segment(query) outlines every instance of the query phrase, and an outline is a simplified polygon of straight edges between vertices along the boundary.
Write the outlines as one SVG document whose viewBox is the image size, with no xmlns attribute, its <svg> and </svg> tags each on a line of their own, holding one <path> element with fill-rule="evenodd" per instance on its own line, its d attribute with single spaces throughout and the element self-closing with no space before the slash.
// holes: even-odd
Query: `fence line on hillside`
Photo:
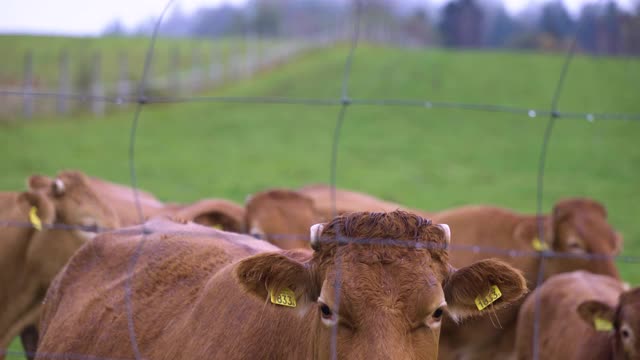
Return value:
<svg viewBox="0 0 640 360">
<path fill-rule="evenodd" d="M 131 76 L 129 53 L 125 51 L 120 51 L 117 60 L 117 81 L 107 81 L 103 76 L 106 63 L 102 51 L 95 51 L 88 63 L 80 63 L 71 71 L 72 60 L 68 49 L 63 49 L 58 58 L 57 75 L 57 84 L 41 82 L 37 67 L 37 55 L 31 49 L 25 52 L 23 67 L 23 80 L 21 85 L 4 85 L 0 82 L 0 96 L 21 96 L 22 118 L 30 119 L 38 115 L 66 115 L 72 110 L 69 102 L 78 100 L 82 103 L 86 102 L 93 116 L 98 117 L 104 116 L 107 111 L 106 103 L 113 103 L 117 108 L 136 102 L 135 89 L 138 83 Z M 181 55 L 180 48 L 176 46 L 170 47 L 167 56 L 168 69 L 162 73 L 155 71 L 147 83 L 148 91 L 160 98 L 167 94 L 188 96 L 206 90 L 213 90 L 229 82 L 250 78 L 259 72 L 291 61 L 299 56 L 312 50 L 326 47 L 339 41 L 339 39 L 319 36 L 302 39 L 262 39 L 248 36 L 244 40 L 243 46 L 232 49 L 227 55 L 223 57 L 223 48 L 216 48 L 216 42 L 210 48 L 211 52 L 207 58 L 203 53 L 204 44 L 192 47 L 191 52 L 187 55 L 190 66 L 180 66 L 185 57 Z M 0 119 L 12 113 L 17 113 L 16 104 L 7 102 L 3 105 L 4 109 L 0 114 Z M 35 98 L 52 98 L 53 103 L 48 106 L 35 107 Z"/>
<path fill-rule="evenodd" d="M 361 2 L 356 1 L 353 23 L 353 30 L 348 54 L 344 62 L 341 91 L 335 99 L 312 99 L 253 97 L 226 97 L 170 96 L 166 97 L 149 95 L 149 86 L 154 80 L 149 74 L 159 27 L 167 10 L 175 1 L 170 0 L 156 22 L 149 46 L 140 82 L 134 96 L 109 96 L 97 88 L 88 95 L 67 93 L 68 87 L 61 82 L 59 91 L 33 91 L 33 81 L 27 78 L 24 89 L 0 90 L 0 95 L 25 97 L 24 115 L 32 114 L 33 98 L 51 98 L 70 100 L 122 104 L 134 104 L 136 108 L 131 127 L 129 149 L 129 161 L 131 185 L 139 219 L 143 225 L 137 228 L 118 231 L 133 232 L 141 237 L 128 263 L 125 291 L 125 309 L 132 352 L 137 360 L 144 358 L 138 343 L 134 324 L 132 283 L 135 269 L 147 239 L 157 231 L 144 225 L 145 216 L 141 205 L 137 184 L 136 161 L 136 141 L 138 118 L 145 107 L 155 104 L 195 102 L 224 102 L 254 104 L 299 104 L 319 106 L 337 106 L 338 110 L 331 148 L 330 182 L 333 212 L 337 216 L 336 195 L 338 153 L 341 130 L 350 107 L 355 105 L 370 106 L 400 106 L 453 109 L 473 111 L 487 111 L 520 115 L 531 118 L 548 117 L 538 165 L 537 190 L 535 198 L 538 221 L 538 237 L 542 243 L 548 242 L 542 229 L 542 200 L 544 192 L 545 165 L 548 154 L 547 148 L 556 121 L 563 118 L 567 119 L 640 121 L 640 114 L 576 112 L 562 112 L 558 110 L 558 100 L 562 92 L 562 85 L 575 50 L 573 45 L 568 49 L 549 109 L 520 108 L 501 105 L 464 103 L 460 102 L 436 102 L 406 99 L 366 99 L 350 98 L 349 83 L 352 61 L 360 39 Z M 531 251 L 476 245 L 469 246 L 452 244 L 446 247 L 451 251 L 467 251 L 511 257 L 554 258 L 568 259 L 575 258 L 593 261 L 612 260 L 640 265 L 640 256 L 611 256 L 563 253 L 551 250 Z M 351 239 L 338 231 L 337 240 L 346 243 L 380 244 L 390 246 L 407 246 L 415 248 L 431 248 L 429 244 L 391 239 Z M 100 232 L 110 230 L 59 224 L 42 224 L 43 228 Z M 541 303 L 537 297 L 534 326 L 534 359 L 538 358 L 538 338 Z M 0 221 L 0 225 L 27 228 L 34 226 L 28 222 L 18 222 Z M 97 359 L 90 355 L 66 354 L 44 354 L 45 357 L 71 356 L 80 359 Z M 331 350 L 333 358 L 337 357 L 337 334 L 333 332 Z M 544 270 L 542 260 L 539 266 L 537 285 L 542 285 Z M 167 78 L 162 81 L 179 88 L 180 82 L 174 78 Z M 207 72 L 207 66 L 199 66 L 201 72 L 191 78 L 202 81 L 200 74 Z M 340 287 L 335 288 L 335 298 L 340 298 Z M 133 84 L 129 83 L 121 88 L 134 89 Z M 342 267 L 338 266 L 337 277 L 342 276 Z M 211 230 L 211 236 L 219 236 L 218 232 Z M 31 58 L 27 57 L 27 64 L 33 63 Z M 173 54 L 173 62 L 180 57 Z M 210 66 L 209 74 L 216 73 Z M 200 53 L 194 58 L 201 59 Z M 203 235 L 201 231 L 193 235 Z M 9 355 L 14 352 L 3 351 Z"/>
</svg>

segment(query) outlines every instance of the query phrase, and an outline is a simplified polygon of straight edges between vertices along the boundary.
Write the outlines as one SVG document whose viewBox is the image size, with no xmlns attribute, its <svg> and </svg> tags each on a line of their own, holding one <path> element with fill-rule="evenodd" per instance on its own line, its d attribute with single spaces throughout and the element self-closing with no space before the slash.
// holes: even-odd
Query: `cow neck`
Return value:
<svg viewBox="0 0 640 360">
<path fill-rule="evenodd" d="M 591 338 L 589 342 L 589 346 L 588 350 L 589 358 L 607 360 L 626 360 L 625 355 L 618 353 L 617 348 L 616 341 L 614 333 L 596 332 Z"/>
<path fill-rule="evenodd" d="M 547 248 L 551 249 L 554 238 L 552 223 L 551 222 L 552 220 L 550 215 L 542 215 L 543 229 L 543 239 L 540 238 L 539 233 L 538 224 L 538 220 L 537 216 L 533 216 L 533 227 L 534 231 L 532 236 L 530 240 L 530 247 L 534 247 L 532 245 L 534 240 L 537 239 L 542 242 L 544 239 L 544 243 Z"/>
<path fill-rule="evenodd" d="M 517 245 L 519 249 L 526 251 L 525 257 L 520 258 L 522 269 L 525 273 L 528 285 L 530 289 L 535 289 L 538 280 L 537 276 L 542 260 L 543 262 L 542 252 L 535 247 L 534 242 L 540 241 L 538 233 L 538 218 L 534 215 L 526 217 L 524 223 L 520 222 L 518 226 L 522 226 L 523 231 L 516 235 L 518 239 Z M 550 215 L 543 215 L 542 218 L 543 224 L 544 244 L 550 250 L 553 237 Z"/>
<path fill-rule="evenodd" d="M 8 328 L 25 314 L 29 307 L 32 298 L 33 284 L 29 284 L 27 270 L 25 266 L 27 259 L 26 259 L 31 239 L 37 230 L 31 227 L 15 226 L 10 226 L 2 230 L 0 241 L 3 247 L 3 256 L 0 260 L 0 264 L 5 271 L 0 272 L 0 282 L 4 288 L 3 295 L 0 296 L 0 341 L 9 334 L 4 331 L 13 332 Z M 31 205 L 26 202 L 22 204 L 16 204 L 11 207 L 18 210 L 5 212 L 3 219 L 10 222 L 29 223 L 29 210 Z M 15 333 L 10 337 L 19 335 Z"/>
</svg>

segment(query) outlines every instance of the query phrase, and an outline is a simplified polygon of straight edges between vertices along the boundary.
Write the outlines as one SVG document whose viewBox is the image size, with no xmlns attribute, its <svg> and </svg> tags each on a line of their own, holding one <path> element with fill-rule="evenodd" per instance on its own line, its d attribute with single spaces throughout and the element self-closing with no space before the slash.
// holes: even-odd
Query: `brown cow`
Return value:
<svg viewBox="0 0 640 360">
<path fill-rule="evenodd" d="M 0 349 L 6 349 L 14 337 L 21 335 L 24 348 L 28 351 L 35 351 L 37 340 L 37 325 L 43 298 L 48 287 L 53 278 L 71 256 L 83 243 L 96 235 L 95 231 L 102 229 L 112 229 L 119 226 L 118 218 L 108 205 L 102 203 L 84 178 L 66 172 L 53 180 L 37 175 L 30 177 L 28 183 L 30 191 L 21 193 L 0 193 L 0 220 L 1 224 L 0 245 L 0 321 Z M 41 231 L 29 225 L 32 218 L 35 225 L 40 220 Z M 83 228 L 65 229 L 65 225 L 78 226 Z M 57 228 L 50 228 L 51 224 L 57 225 Z M 0 352 L 0 359 L 4 357 Z"/>
<path fill-rule="evenodd" d="M 335 211 L 338 215 L 351 212 L 368 211 L 380 211 L 387 212 L 402 209 L 413 212 L 418 213 L 398 204 L 386 201 L 364 193 L 348 190 L 335 188 L 335 199 L 336 203 L 334 208 L 331 186 L 322 184 L 315 184 L 303 187 L 297 190 L 302 194 L 306 195 L 312 199 L 316 208 L 325 218 L 329 219 L 333 217 Z M 419 215 L 427 217 L 423 214 Z"/>
<path fill-rule="evenodd" d="M 529 296 L 520 309 L 518 321 L 516 346 L 517 358 L 522 360 L 533 359 L 533 327 L 536 320 L 539 325 L 537 349 L 540 359 L 600 359 L 623 360 L 640 359 L 640 288 L 624 291 L 625 287 L 622 283 L 612 278 L 583 271 L 577 271 L 553 276 Z M 539 297 L 539 315 L 535 318 L 536 297 Z"/>
<path fill-rule="evenodd" d="M 82 174 L 86 176 L 96 192 L 106 201 L 107 201 L 118 215 L 120 220 L 121 226 L 128 226 L 140 224 L 142 219 L 160 214 L 165 211 L 165 204 L 159 200 L 152 194 L 141 189 L 136 190 L 138 199 L 140 206 L 139 210 L 135 198 L 133 188 L 123 185 L 95 177 Z M 66 170 L 71 172 L 82 173 L 78 171 Z M 138 211 L 142 210 L 142 217 Z"/>
<path fill-rule="evenodd" d="M 541 258 L 534 249 L 537 237 L 537 227 L 536 216 L 518 214 L 506 209 L 487 206 L 468 206 L 435 214 L 434 221 L 449 224 L 456 237 L 456 247 L 451 249 L 451 261 L 454 266 L 463 266 L 484 258 L 497 257 L 523 271 L 530 289 L 535 289 Z M 621 246 L 621 240 L 608 222 L 606 211 L 602 205 L 590 199 L 566 199 L 556 203 L 552 214 L 543 217 L 544 238 L 550 249 L 569 256 L 548 258 L 544 260 L 544 278 L 559 273 L 582 269 L 619 279 L 619 275 L 612 258 L 607 258 L 596 261 L 578 257 L 567 257 L 573 255 L 611 256 L 617 254 Z M 442 359 L 485 359 L 506 358 L 513 355 L 518 306 L 496 312 L 497 318 L 472 319 L 459 327 L 446 318 L 443 326 L 440 347 Z M 481 247 L 497 250 L 493 252 L 483 251 Z M 473 246 L 478 246 L 477 251 L 473 251 Z"/>
<path fill-rule="evenodd" d="M 48 293 L 42 323 L 43 335 L 37 352 L 44 358 L 69 354 L 116 358 L 131 358 L 135 356 L 128 328 L 135 329 L 137 355 L 151 359 L 292 359 L 329 358 L 334 348 L 338 359 L 435 359 L 437 355 L 439 327 L 445 308 L 458 319 L 480 314 L 473 301 L 477 297 L 486 295 L 492 285 L 499 286 L 503 295 L 491 305 L 497 310 L 520 298 L 525 291 L 525 281 L 520 273 L 504 263 L 494 260 L 485 260 L 455 271 L 448 263 L 447 247 L 450 239 L 448 228 L 412 214 L 398 211 L 390 213 L 353 213 L 335 218 L 330 223 L 314 225 L 311 230 L 313 253 L 307 250 L 278 250 L 264 241 L 192 225 L 182 226 L 157 220 L 146 225 L 151 231 L 139 254 L 133 277 L 128 276 L 132 257 L 141 246 L 140 228 L 105 234 L 85 246 L 74 256 Z M 132 317 L 127 316 L 126 285 L 130 278 L 131 284 Z M 97 253 L 101 261 L 90 262 Z"/>
<path fill-rule="evenodd" d="M 397 203 L 389 202 L 361 192 L 336 188 L 335 199 L 336 203 L 334 208 L 331 186 L 322 184 L 316 184 L 303 187 L 297 191 L 312 198 L 315 206 L 325 217 L 330 218 L 334 215 L 334 210 L 339 214 L 362 211 L 393 211 L 398 209 L 414 213 L 426 218 L 432 217 L 432 213 L 422 210 L 410 208 Z"/>
<path fill-rule="evenodd" d="M 272 189 L 257 193 L 248 198 L 245 205 L 247 211 L 245 224 L 248 232 L 256 237 L 264 239 L 284 249 L 303 248 L 309 248 L 309 239 L 307 230 L 312 224 L 330 220 L 334 215 L 334 209 L 331 198 L 331 187 L 326 185 L 309 185 L 298 190 L 278 189 Z M 384 201 L 363 193 L 340 189 L 336 189 L 337 204 L 336 205 L 337 215 L 353 212 L 366 211 L 391 211 L 402 209 L 402 205 Z M 409 211 L 425 217 L 427 213 L 409 209 Z"/>
<path fill-rule="evenodd" d="M 248 198 L 245 205 L 246 213 L 245 227 L 252 236 L 263 239 L 283 249 L 310 248 L 308 228 L 315 223 L 327 221 L 326 216 L 316 209 L 313 199 L 296 191 L 283 189 L 273 189 L 254 194 Z"/>
</svg>

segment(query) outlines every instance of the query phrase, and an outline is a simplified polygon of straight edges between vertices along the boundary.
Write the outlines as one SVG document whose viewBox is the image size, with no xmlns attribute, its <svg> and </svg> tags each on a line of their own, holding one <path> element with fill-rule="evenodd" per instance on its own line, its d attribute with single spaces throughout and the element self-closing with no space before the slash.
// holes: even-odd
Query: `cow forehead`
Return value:
<svg viewBox="0 0 640 360">
<path fill-rule="evenodd" d="M 442 294 L 441 286 L 444 275 L 441 271 L 442 267 L 435 263 L 429 263 L 426 257 L 417 261 L 407 261 L 402 258 L 392 262 L 336 262 L 334 266 L 327 274 L 323 283 L 322 296 L 335 299 L 337 294 L 340 299 L 350 303 L 355 304 L 364 302 L 388 306 L 414 300 L 415 297 L 425 298 L 435 291 L 434 295 Z"/>
</svg>

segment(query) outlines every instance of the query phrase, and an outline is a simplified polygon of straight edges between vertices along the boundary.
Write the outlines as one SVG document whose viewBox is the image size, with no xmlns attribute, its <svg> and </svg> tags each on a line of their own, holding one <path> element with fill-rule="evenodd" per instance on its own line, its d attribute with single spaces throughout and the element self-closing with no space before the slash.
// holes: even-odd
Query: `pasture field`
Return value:
<svg viewBox="0 0 640 360">
<path fill-rule="evenodd" d="M 548 118 L 514 114 L 414 107 L 352 105 L 347 109 L 337 157 L 337 183 L 340 187 L 363 191 L 416 208 L 438 210 L 470 203 L 495 204 L 530 213 L 535 212 L 538 158 Z M 196 103 L 146 106 L 141 113 L 135 145 L 135 166 L 139 186 L 154 193 L 163 200 L 190 201 L 206 197 L 222 197 L 242 202 L 248 194 L 270 187 L 296 187 L 330 180 L 332 138 L 339 106 L 323 106 L 200 102 Z M 496 104 L 548 110 L 563 62 L 563 56 L 473 51 L 408 50 L 362 45 L 355 53 L 348 91 L 352 98 L 388 98 Z M 640 177 L 640 122 L 596 120 L 558 119 L 550 142 L 544 187 L 544 210 L 548 213 L 556 200 L 570 196 L 588 196 L 601 201 L 607 206 L 611 222 L 625 237 L 624 255 L 640 255 L 639 189 Z M 100 119 L 85 117 L 40 119 L 0 127 L 0 143 L 3 148 L 3 169 L 0 186 L 4 190 L 23 189 L 27 175 L 38 172 L 53 175 L 60 169 L 75 168 L 114 181 L 129 183 L 129 141 L 134 109 L 122 111 Z M 570 67 L 559 102 L 560 111 L 640 113 L 640 60 L 625 58 L 597 58 L 577 56 Z M 299 98 L 339 98 L 344 64 L 348 49 L 343 46 L 306 54 L 300 60 L 252 79 L 219 90 L 214 96 L 283 96 Z M 619 267 L 624 278 L 635 285 L 640 284 L 640 264 L 620 263 Z"/>
</svg>

